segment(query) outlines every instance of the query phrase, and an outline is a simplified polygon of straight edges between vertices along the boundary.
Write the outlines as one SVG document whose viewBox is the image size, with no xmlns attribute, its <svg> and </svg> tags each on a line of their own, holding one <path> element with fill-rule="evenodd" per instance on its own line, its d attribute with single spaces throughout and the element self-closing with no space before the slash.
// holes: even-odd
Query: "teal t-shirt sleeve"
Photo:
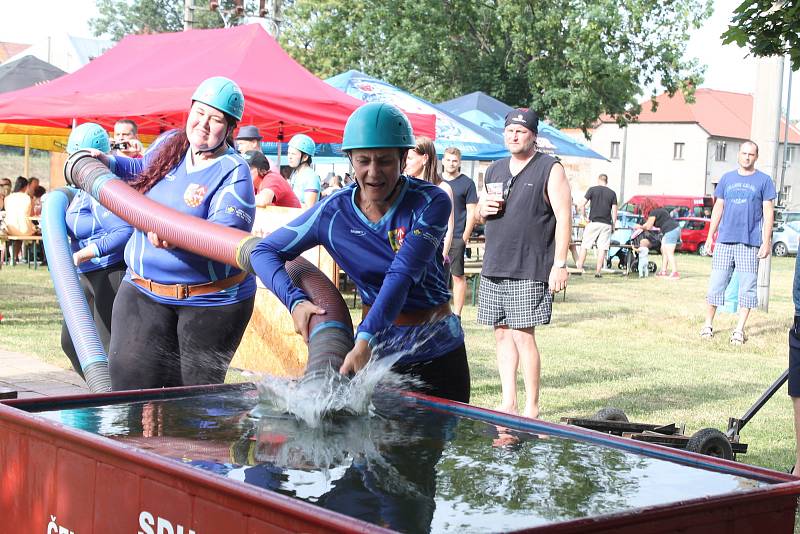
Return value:
<svg viewBox="0 0 800 534">
<path fill-rule="evenodd" d="M 303 189 L 304 192 L 315 192 L 319 193 L 321 190 L 321 181 L 318 175 L 312 171 L 306 173 Z"/>
</svg>

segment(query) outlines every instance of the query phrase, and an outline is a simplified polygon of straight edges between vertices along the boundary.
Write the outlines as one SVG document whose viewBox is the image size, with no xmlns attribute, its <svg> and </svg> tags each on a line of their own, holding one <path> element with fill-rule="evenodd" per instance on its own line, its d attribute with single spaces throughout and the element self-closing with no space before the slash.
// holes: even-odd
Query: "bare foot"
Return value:
<svg viewBox="0 0 800 534">
<path fill-rule="evenodd" d="M 793 469 L 791 473 L 792 475 L 800 477 L 800 464 L 796 464 Z"/>
<path fill-rule="evenodd" d="M 494 408 L 495 411 L 497 411 L 512 415 L 518 415 L 518 411 L 517 406 L 513 405 L 511 406 L 499 405 Z"/>
<path fill-rule="evenodd" d="M 523 416 L 526 417 L 530 418 L 534 418 L 534 419 L 539 417 L 539 410 L 538 406 L 534 406 L 530 407 L 526 407 L 526 408 L 523 412 Z"/>
</svg>

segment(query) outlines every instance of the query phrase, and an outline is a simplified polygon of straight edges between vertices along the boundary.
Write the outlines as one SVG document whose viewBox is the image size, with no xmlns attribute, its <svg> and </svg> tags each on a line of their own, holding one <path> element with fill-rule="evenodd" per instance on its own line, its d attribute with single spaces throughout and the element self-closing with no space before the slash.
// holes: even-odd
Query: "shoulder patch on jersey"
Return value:
<svg viewBox="0 0 800 534">
<path fill-rule="evenodd" d="M 203 201 L 207 192 L 207 186 L 192 183 L 189 184 L 184 192 L 183 198 L 186 205 L 193 208 L 199 206 Z"/>
</svg>

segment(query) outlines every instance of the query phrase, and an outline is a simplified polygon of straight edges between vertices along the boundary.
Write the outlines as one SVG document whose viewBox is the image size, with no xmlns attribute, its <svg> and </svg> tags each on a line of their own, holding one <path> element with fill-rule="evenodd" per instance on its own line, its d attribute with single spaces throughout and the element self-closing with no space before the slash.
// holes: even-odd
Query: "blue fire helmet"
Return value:
<svg viewBox="0 0 800 534">
<path fill-rule="evenodd" d="M 82 149 L 96 149 L 104 153 L 108 153 L 110 149 L 109 137 L 106 131 L 99 124 L 93 123 L 83 123 L 73 129 L 69 136 L 67 144 L 67 153 L 72 154 Z"/>
<path fill-rule="evenodd" d="M 238 85 L 233 81 L 225 77 L 218 76 L 216 77 L 208 78 L 199 85 L 192 96 L 192 101 L 198 101 L 208 105 L 233 117 L 238 121 L 242 119 L 244 108 L 244 97 L 242 92 Z"/>
</svg>

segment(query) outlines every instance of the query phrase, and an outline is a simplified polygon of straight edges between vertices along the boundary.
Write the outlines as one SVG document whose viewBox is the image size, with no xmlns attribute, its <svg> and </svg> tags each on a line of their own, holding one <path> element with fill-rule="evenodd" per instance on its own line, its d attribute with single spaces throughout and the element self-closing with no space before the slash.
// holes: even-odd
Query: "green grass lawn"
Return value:
<svg viewBox="0 0 800 534">
<path fill-rule="evenodd" d="M 623 409 L 631 420 L 650 423 L 684 423 L 689 434 L 707 426 L 725 430 L 729 417 L 739 417 L 787 366 L 787 332 L 794 312 L 791 298 L 794 258 L 773 258 L 769 313 L 753 312 L 748 327 L 749 342 L 740 348 L 727 343 L 736 317 L 720 313 L 716 322 L 716 338 L 704 342 L 697 336 L 705 314 L 704 299 L 711 259 L 687 255 L 678 255 L 682 280 L 624 278 L 610 275 L 601 278 L 572 276 L 564 303 L 558 295 L 551 325 L 538 329 L 537 338 L 542 354 L 541 418 L 556 422 L 562 417 L 588 416 L 607 405 Z M 60 316 L 47 269 L 35 271 L 24 265 L 0 269 L 0 311 L 5 317 L 0 326 L 0 348 L 36 355 L 44 360 L 68 369 L 69 363 L 59 348 Z M 791 405 L 783 388 L 742 432 L 742 440 L 750 445 L 750 453 L 739 457 L 745 462 L 785 471 L 793 462 L 794 440 Z M 472 376 L 472 403 L 492 408 L 500 401 L 492 331 L 475 324 L 476 308 L 467 306 L 463 316 Z M 229 380 L 240 380 L 240 375 L 231 373 Z"/>
</svg>

